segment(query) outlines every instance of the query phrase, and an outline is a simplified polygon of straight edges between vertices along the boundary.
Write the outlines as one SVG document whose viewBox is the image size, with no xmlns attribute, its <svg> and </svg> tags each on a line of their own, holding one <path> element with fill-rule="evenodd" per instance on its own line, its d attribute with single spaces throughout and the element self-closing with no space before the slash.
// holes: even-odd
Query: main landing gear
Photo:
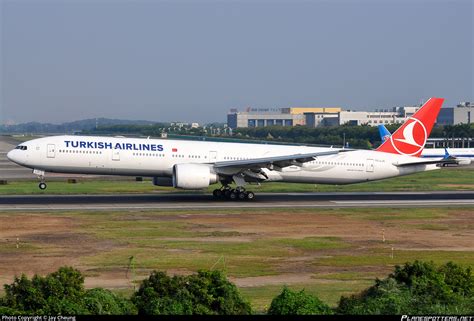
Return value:
<svg viewBox="0 0 474 321">
<path fill-rule="evenodd" d="M 234 201 L 239 200 L 252 200 L 256 197 L 254 193 L 250 191 L 246 191 L 245 188 L 241 187 L 237 187 L 236 189 L 233 189 L 228 186 L 224 186 L 220 189 L 215 189 L 213 192 L 213 196 L 218 199 L 220 198 Z"/>
</svg>

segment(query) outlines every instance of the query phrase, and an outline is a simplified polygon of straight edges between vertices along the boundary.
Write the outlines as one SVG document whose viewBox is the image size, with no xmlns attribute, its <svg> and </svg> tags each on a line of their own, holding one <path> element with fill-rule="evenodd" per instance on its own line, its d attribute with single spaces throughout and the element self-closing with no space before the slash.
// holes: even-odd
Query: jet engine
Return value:
<svg viewBox="0 0 474 321">
<path fill-rule="evenodd" d="M 220 180 L 217 174 L 211 172 L 211 168 L 209 166 L 200 164 L 176 164 L 173 168 L 173 185 L 175 188 L 188 189 L 200 189 L 208 187 L 211 184 L 217 183 Z"/>
</svg>

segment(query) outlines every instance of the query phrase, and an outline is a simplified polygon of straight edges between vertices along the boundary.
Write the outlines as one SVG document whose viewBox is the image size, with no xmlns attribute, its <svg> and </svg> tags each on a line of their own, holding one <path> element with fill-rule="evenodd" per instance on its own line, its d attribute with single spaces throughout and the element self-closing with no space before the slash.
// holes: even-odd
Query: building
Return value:
<svg viewBox="0 0 474 321">
<path fill-rule="evenodd" d="M 170 126 L 173 126 L 181 128 L 186 127 L 197 128 L 201 127 L 199 125 L 199 123 L 195 123 L 179 122 L 172 122 L 171 121 Z"/>
<path fill-rule="evenodd" d="M 437 119 L 437 124 L 445 125 L 469 124 L 474 123 L 474 105 L 470 102 L 462 102 L 456 106 L 458 107 L 445 107 L 441 109 Z"/>
<path fill-rule="evenodd" d="M 238 128 L 276 126 L 287 126 L 306 125 L 306 113 L 313 113 L 321 116 L 326 115 L 330 115 L 334 118 L 342 109 L 339 107 L 300 107 L 278 108 L 249 108 L 244 111 L 239 111 L 236 109 L 231 109 L 227 116 L 227 123 L 229 127 L 233 129 Z"/>
<path fill-rule="evenodd" d="M 339 107 L 300 107 L 280 108 L 276 109 L 266 108 L 261 109 L 249 108 L 240 113 L 237 109 L 231 109 L 227 116 L 228 124 L 232 129 L 246 127 L 285 126 L 305 125 L 310 127 L 331 126 L 335 126 L 347 124 L 354 125 L 366 125 L 373 126 L 393 124 L 400 124 L 404 122 L 418 110 L 421 106 L 407 106 L 403 107 L 395 107 L 388 109 L 380 109 L 373 111 L 365 111 L 343 110 Z M 437 120 L 437 124 L 446 125 L 446 124 L 453 125 L 464 123 L 470 124 L 474 122 L 474 105 L 469 102 L 464 102 L 454 107 L 445 107 L 441 109 Z"/>
<path fill-rule="evenodd" d="M 327 114 L 323 115 L 315 113 L 305 113 L 306 119 L 306 125 L 311 127 L 326 126 L 332 126 L 348 124 L 353 125 L 365 125 L 376 126 L 380 124 L 384 124 L 403 123 L 406 119 L 414 114 L 420 107 L 406 106 L 408 107 L 395 107 L 391 109 L 382 109 L 368 112 L 366 111 L 354 111 L 350 110 L 346 111 L 340 111 L 334 115 Z"/>
</svg>

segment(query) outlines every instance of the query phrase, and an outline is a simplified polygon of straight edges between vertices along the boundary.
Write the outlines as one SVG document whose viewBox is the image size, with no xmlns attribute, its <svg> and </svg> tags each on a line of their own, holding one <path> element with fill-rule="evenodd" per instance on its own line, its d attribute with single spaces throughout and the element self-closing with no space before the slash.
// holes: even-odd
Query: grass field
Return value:
<svg viewBox="0 0 474 321">
<path fill-rule="evenodd" d="M 345 208 L 341 209 L 301 209 L 189 210 L 175 211 L 163 210 L 107 212 L 68 211 L 64 212 L 2 212 L 0 216 L 0 284 L 11 282 L 15 274 L 48 273 L 63 265 L 71 265 L 79 269 L 86 275 L 86 287 L 103 287 L 127 294 L 133 292 L 133 285 L 154 270 L 166 270 L 170 273 L 187 274 L 200 269 L 222 269 L 234 281 L 257 310 L 263 311 L 285 283 L 297 290 L 304 288 L 334 306 L 341 296 L 360 291 L 370 285 L 376 277 L 384 277 L 393 270 L 394 265 L 417 259 L 432 260 L 438 263 L 453 261 L 466 266 L 474 267 L 474 237 L 473 208 L 420 208 L 402 209 L 380 208 L 358 209 Z M 132 256 L 135 269 L 129 271 L 129 263 Z"/>
<path fill-rule="evenodd" d="M 260 186 L 248 186 L 248 188 L 257 192 L 323 192 L 382 191 L 426 191 L 449 190 L 474 190 L 474 168 L 469 167 L 467 168 L 452 168 L 415 174 L 408 176 L 400 177 L 379 181 L 348 185 L 324 185 L 302 184 L 274 183 L 265 183 Z M 48 182 L 48 189 L 44 191 L 39 190 L 36 181 L 9 182 L 7 185 L 0 185 L 0 195 L 15 194 L 96 194 L 119 193 L 143 193 L 166 192 L 177 192 L 178 190 L 168 187 L 161 187 L 153 186 L 149 179 L 142 182 L 137 182 L 132 180 L 116 181 L 86 179 L 88 180 L 80 180 L 75 184 L 69 184 L 63 181 L 54 181 Z M 219 185 L 213 185 L 207 190 L 201 192 L 210 192 Z"/>
</svg>

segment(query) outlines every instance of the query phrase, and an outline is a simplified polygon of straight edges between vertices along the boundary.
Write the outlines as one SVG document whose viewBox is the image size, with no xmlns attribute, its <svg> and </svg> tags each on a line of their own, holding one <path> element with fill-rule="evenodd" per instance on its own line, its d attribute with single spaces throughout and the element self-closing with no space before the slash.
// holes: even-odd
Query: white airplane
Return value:
<svg viewBox="0 0 474 321">
<path fill-rule="evenodd" d="M 250 191 L 246 191 L 245 186 L 250 183 L 277 182 L 324 184 L 348 184 L 371 181 L 437 169 L 443 164 L 457 162 L 453 160 L 428 160 L 419 158 L 444 100 L 440 98 L 431 98 L 417 113 L 410 118 L 376 150 L 354 150 L 316 147 L 235 143 L 106 137 L 72 136 L 55 136 L 36 139 L 22 143 L 6 155 L 12 161 L 20 165 L 31 168 L 40 180 L 39 189 L 46 189 L 45 172 L 53 172 L 83 174 L 122 175 L 152 177 L 154 186 L 171 186 L 182 189 L 204 189 L 212 184 L 221 183 L 222 187 L 214 190 L 213 196 L 231 199 L 253 199 L 256 195 Z M 233 190 L 229 185 L 234 182 L 237 187 Z"/>
<path fill-rule="evenodd" d="M 456 165 L 469 165 L 474 157 L 474 148 L 425 148 L 421 153 L 420 157 L 425 158 L 429 158 L 433 159 L 440 158 L 449 159 L 447 158 L 456 159 L 457 163 Z M 382 141 L 385 141 L 390 138 L 390 133 L 386 127 L 381 123 L 378 127 L 380 136 Z"/>
</svg>

